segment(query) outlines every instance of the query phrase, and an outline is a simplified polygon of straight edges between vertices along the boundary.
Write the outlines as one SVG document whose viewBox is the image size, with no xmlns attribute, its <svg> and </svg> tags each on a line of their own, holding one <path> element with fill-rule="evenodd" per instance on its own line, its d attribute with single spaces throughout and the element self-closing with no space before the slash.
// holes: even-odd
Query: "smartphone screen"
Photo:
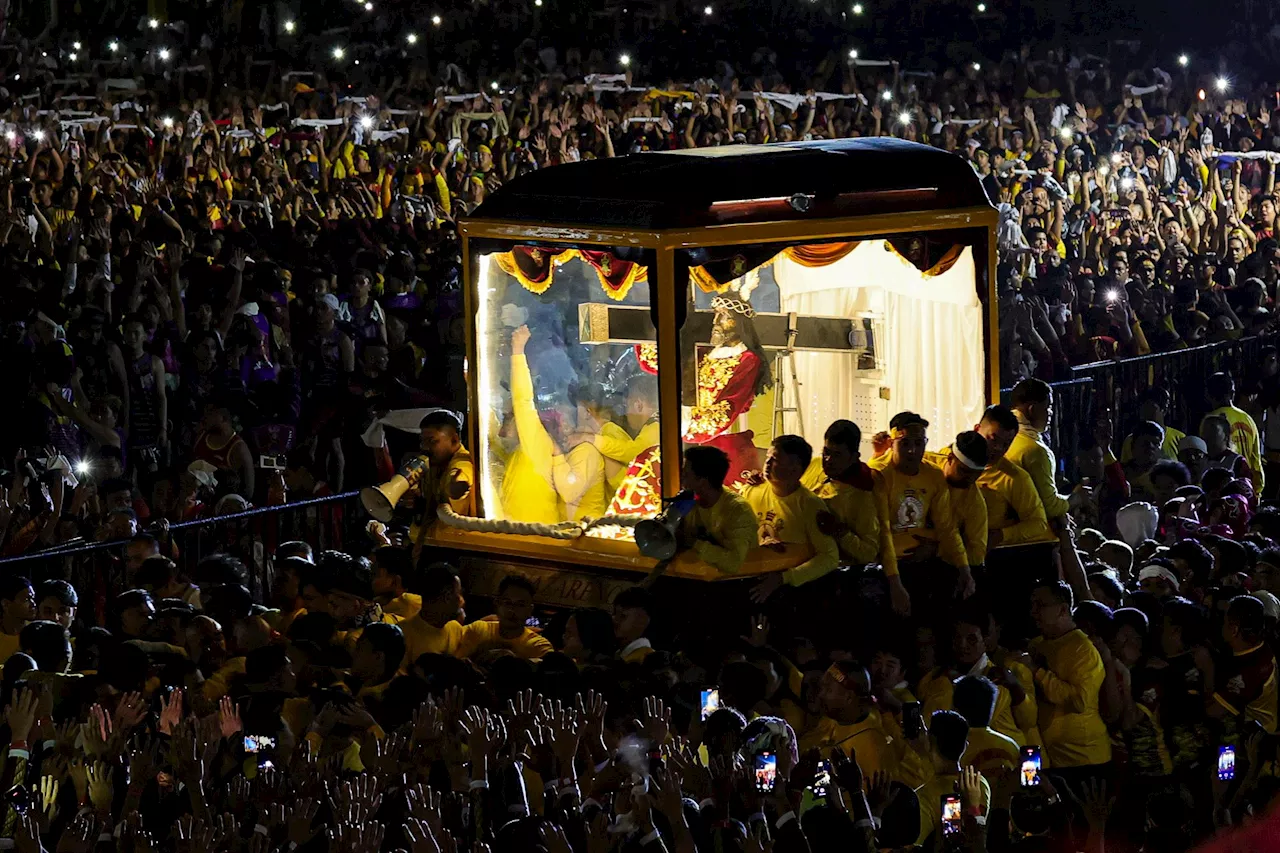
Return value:
<svg viewBox="0 0 1280 853">
<path fill-rule="evenodd" d="M 719 709 L 720 705 L 719 693 L 717 688 L 703 689 L 700 693 L 700 697 L 701 719 L 705 721 L 713 712 Z"/>
<path fill-rule="evenodd" d="M 947 837 L 957 835 L 961 832 L 962 821 L 961 804 L 959 796 L 955 794 L 944 794 L 941 798 L 941 817 L 943 836 Z"/>
<path fill-rule="evenodd" d="M 257 754 L 265 750 L 274 749 L 276 745 L 276 738 L 264 735 L 252 735 L 246 734 L 244 737 L 244 751 L 249 754 Z"/>
<path fill-rule="evenodd" d="M 1235 750 L 1233 746 L 1229 745 L 1222 745 L 1219 750 L 1217 769 L 1217 775 L 1219 780 L 1224 781 L 1233 780 L 1235 773 Z"/>
<path fill-rule="evenodd" d="M 923 732 L 924 727 L 922 705 L 918 702 L 913 702 L 903 705 L 903 734 L 906 739 L 913 740 Z"/>
<path fill-rule="evenodd" d="M 819 762 L 818 769 L 811 787 L 815 799 L 825 799 L 831 784 L 831 767 L 829 761 L 824 760 Z"/>
<path fill-rule="evenodd" d="M 756 755 L 754 761 L 754 770 L 757 790 L 765 794 L 773 791 L 776 783 L 777 767 L 777 758 L 775 754 L 765 751 Z"/>
<path fill-rule="evenodd" d="M 1041 768 L 1041 748 L 1037 746 L 1025 746 L 1021 748 L 1020 771 L 1020 784 L 1024 787 L 1030 787 L 1039 786 L 1040 782 L 1039 775 Z"/>
</svg>

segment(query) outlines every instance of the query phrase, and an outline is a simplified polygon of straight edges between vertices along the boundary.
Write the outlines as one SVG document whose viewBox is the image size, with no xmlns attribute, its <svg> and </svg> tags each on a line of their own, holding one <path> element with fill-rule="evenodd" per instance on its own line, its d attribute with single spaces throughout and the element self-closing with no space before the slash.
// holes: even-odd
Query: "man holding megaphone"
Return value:
<svg viewBox="0 0 1280 853">
<path fill-rule="evenodd" d="M 390 522 L 396 505 L 410 490 L 419 493 L 426 501 L 424 513 L 417 526 L 424 528 L 434 520 L 437 508 L 446 503 L 459 515 L 473 515 L 472 483 L 474 475 L 471 457 L 461 441 L 461 424 L 457 416 L 446 410 L 435 410 L 426 414 L 419 423 L 421 434 L 421 454 L 408 460 L 390 480 L 378 487 L 365 488 L 361 494 L 362 503 L 372 517 L 384 523 Z M 411 530 L 411 539 L 418 540 L 419 530 Z"/>
</svg>

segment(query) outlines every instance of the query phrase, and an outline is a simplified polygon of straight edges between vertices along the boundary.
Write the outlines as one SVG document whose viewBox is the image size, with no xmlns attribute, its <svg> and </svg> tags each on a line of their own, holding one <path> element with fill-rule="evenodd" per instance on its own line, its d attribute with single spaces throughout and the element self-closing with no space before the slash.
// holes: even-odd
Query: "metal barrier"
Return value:
<svg viewBox="0 0 1280 853">
<path fill-rule="evenodd" d="M 1053 390 L 1054 413 L 1047 440 L 1057 456 L 1059 477 L 1066 477 L 1074 468 L 1074 457 L 1083 437 L 1092 432 L 1099 418 L 1109 416 L 1114 428 L 1113 451 L 1118 452 L 1120 443 L 1136 422 L 1139 396 L 1154 385 L 1164 388 L 1171 396 L 1167 420 L 1171 425 L 1192 425 L 1188 432 L 1194 432 L 1199 420 L 1210 408 L 1204 392 L 1205 381 L 1213 372 L 1230 372 L 1239 383 L 1260 361 L 1261 349 L 1277 340 L 1273 337 L 1254 337 L 1182 350 L 1080 365 L 1072 368 L 1074 379 L 1049 384 Z M 1001 390 L 1001 401 L 1008 405 L 1012 388 Z"/>
<path fill-rule="evenodd" d="M 188 575 L 201 559 L 215 553 L 227 553 L 240 559 L 250 570 L 251 591 L 258 601 L 268 582 L 268 570 L 278 544 L 293 540 L 305 540 L 316 550 L 340 548 L 362 529 L 367 518 L 358 509 L 358 490 L 330 496 L 305 500 L 169 525 L 169 536 L 177 551 L 176 561 Z M 92 608 L 97 624 L 106 625 L 108 603 L 125 588 L 124 540 L 97 542 L 74 542 L 36 552 L 0 559 L 0 571 L 23 574 L 34 581 L 57 578 L 70 581 L 82 595 L 81 608 L 87 612 L 90 602 L 84 599 L 92 594 Z"/>
</svg>

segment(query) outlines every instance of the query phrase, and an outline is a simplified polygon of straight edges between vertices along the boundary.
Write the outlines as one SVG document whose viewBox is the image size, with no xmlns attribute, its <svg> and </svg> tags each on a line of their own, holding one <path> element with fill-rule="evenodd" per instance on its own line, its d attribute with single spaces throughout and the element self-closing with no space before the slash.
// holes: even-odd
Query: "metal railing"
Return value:
<svg viewBox="0 0 1280 853">
<path fill-rule="evenodd" d="M 305 540 L 316 550 L 341 547 L 365 525 L 366 517 L 359 509 L 357 490 L 336 495 L 298 501 L 276 506 L 261 507 L 194 521 L 173 523 L 169 527 L 169 537 L 176 549 L 176 562 L 189 575 L 200 560 L 214 553 L 226 553 L 238 558 L 249 568 L 251 589 L 258 601 L 268 582 L 268 572 L 278 544 L 293 540 Z M 58 546 L 0 559 L 0 572 L 21 574 L 36 582 L 47 579 L 66 579 L 81 593 L 81 610 L 87 615 L 92 612 L 98 625 L 106 624 L 107 605 L 126 586 L 124 548 L 128 540 L 89 542 L 78 540 Z"/>
<path fill-rule="evenodd" d="M 1206 380 L 1213 372 L 1231 372 L 1239 386 L 1241 379 L 1248 377 L 1259 363 L 1262 348 L 1280 342 L 1274 335 L 1217 343 L 1188 349 L 1115 360 L 1095 362 L 1072 367 L 1073 379 L 1052 383 L 1054 414 L 1047 439 L 1057 457 L 1059 476 L 1067 476 L 1074 468 L 1074 456 L 1083 438 L 1093 432 L 1099 419 L 1108 415 L 1113 425 L 1113 451 L 1118 453 L 1121 441 L 1138 420 L 1138 399 L 1148 388 L 1160 386 L 1170 394 L 1170 406 L 1166 418 L 1170 424 L 1188 426 L 1188 432 L 1194 433 L 1200 419 L 1210 408 L 1204 390 Z M 1012 388 L 1001 390 L 1001 401 L 1008 404 Z"/>
</svg>

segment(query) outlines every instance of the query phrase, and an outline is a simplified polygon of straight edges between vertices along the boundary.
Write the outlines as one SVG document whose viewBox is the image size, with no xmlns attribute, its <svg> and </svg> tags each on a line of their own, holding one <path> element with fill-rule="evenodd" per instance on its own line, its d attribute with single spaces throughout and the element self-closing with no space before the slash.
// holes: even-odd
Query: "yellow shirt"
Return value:
<svg viewBox="0 0 1280 853">
<path fill-rule="evenodd" d="M 429 469 L 423 483 L 423 494 L 435 502 L 436 506 L 447 503 L 458 515 L 474 515 L 474 469 L 469 450 L 460 446 L 438 476 L 434 469 Z M 463 496 L 455 499 L 450 494 L 454 481 L 467 484 L 469 487 Z M 435 520 L 435 505 L 429 509 L 429 521 Z"/>
<path fill-rule="evenodd" d="M 513 520 L 542 523 L 558 523 L 567 517 L 561 496 L 556 488 L 555 471 L 560 467 L 562 483 L 568 481 L 567 461 L 559 452 L 538 415 L 534 400 L 534 391 L 528 361 L 524 354 L 514 354 L 511 359 L 511 388 L 513 412 L 519 444 L 518 450 L 527 464 L 512 471 L 515 453 L 508 464 L 501 491 L 505 517 Z"/>
<path fill-rule="evenodd" d="M 962 767 L 975 766 L 984 776 L 1017 769 L 1020 762 L 1020 745 L 1010 738 L 988 727 L 983 729 L 970 728 L 967 748 L 961 758 Z"/>
<path fill-rule="evenodd" d="M 0 665 L 19 650 L 19 636 L 0 632 Z"/>
<path fill-rule="evenodd" d="M 500 623 L 487 619 L 471 623 L 467 628 L 473 629 L 476 640 L 476 653 L 492 649 L 508 649 L 517 657 L 527 660 L 537 660 L 554 650 L 553 644 L 540 634 L 527 627 L 523 629 L 521 635 L 513 639 L 503 638 L 500 633 Z"/>
<path fill-rule="evenodd" d="M 1021 745 L 1038 745 L 1040 741 L 1036 718 L 1035 691 L 1029 672 L 1022 668 L 1023 672 L 1014 672 L 1026 695 L 1021 705 L 1015 707 L 1012 703 L 1012 696 L 1007 687 L 998 685 L 996 702 L 990 723 L 992 729 Z M 917 691 L 921 701 L 923 714 L 926 721 L 937 710 L 953 710 L 954 683 L 952 673 L 940 668 L 925 675 L 918 684 Z M 995 666 L 989 661 L 978 668 L 979 674 L 987 675 Z"/>
<path fill-rule="evenodd" d="M 1105 668 L 1097 651 L 1083 631 L 1076 629 L 1054 640 L 1038 637 L 1031 642 L 1031 649 L 1045 658 L 1047 666 L 1034 672 L 1039 710 L 1039 726 L 1045 749 L 1054 768 L 1104 764 L 1111 760 L 1111 744 L 1108 732 L 1099 712 L 1099 694 L 1105 678 Z"/>
<path fill-rule="evenodd" d="M 887 454 L 871 461 L 870 466 L 880 471 L 885 484 L 888 516 L 896 558 L 900 561 L 919 544 L 920 539 L 935 539 L 938 543 L 938 555 L 953 566 L 964 567 L 968 565 L 968 557 L 956 523 L 951 501 L 951 491 L 941 470 L 927 462 L 922 462 L 919 472 L 913 476 L 902 473 L 892 463 L 892 456 Z"/>
<path fill-rule="evenodd" d="M 245 658 L 241 656 L 229 659 L 201 685 L 201 693 L 204 699 L 210 701 L 216 701 L 228 693 L 232 677 L 245 673 Z"/>
<path fill-rule="evenodd" d="M 1020 412 L 1018 416 L 1021 427 L 1006 455 L 1006 460 L 1021 467 L 1030 477 L 1040 498 L 1047 518 L 1058 518 L 1066 515 L 1069 509 L 1067 498 L 1058 494 L 1055 479 L 1056 461 L 1053 453 L 1043 441 L 1039 433 L 1027 424 Z"/>
<path fill-rule="evenodd" d="M 405 661 L 402 668 L 406 668 L 424 654 L 445 654 L 460 658 L 466 658 L 473 654 L 486 632 L 483 622 L 474 622 L 464 626 L 455 620 L 448 621 L 442 628 L 432 625 L 420 617 L 399 622 L 406 644 Z"/>
<path fill-rule="evenodd" d="M 818 747 L 825 754 L 831 747 L 837 747 L 847 754 L 856 753 L 856 761 L 866 777 L 882 769 L 896 776 L 898 764 L 890 742 L 882 727 L 877 715 L 870 713 L 862 722 L 853 724 L 841 724 L 825 716 L 819 719 L 814 727 L 800 736 L 799 749 L 801 754 Z"/>
<path fill-rule="evenodd" d="M 987 467 L 978 479 L 977 485 L 986 504 L 988 525 L 990 530 L 1002 530 L 1002 544 L 1011 545 L 1037 541 L 1045 541 L 1051 538 L 1043 505 L 1029 474 L 1019 466 L 1006 459 L 1002 459 Z"/>
<path fill-rule="evenodd" d="M 824 500 L 829 511 L 850 529 L 836 539 L 841 557 L 851 564 L 861 566 L 874 562 L 879 555 L 888 575 L 897 575 L 896 557 L 891 536 L 884 481 L 879 472 L 871 471 L 873 485 L 868 489 L 824 477 L 813 492 Z"/>
<path fill-rule="evenodd" d="M 572 448 L 567 455 L 557 455 L 553 457 L 553 484 L 565 506 L 565 514 L 576 520 L 587 518 L 599 518 L 605 514 L 613 492 L 606 493 L 607 485 L 603 455 L 592 444 L 582 443 Z"/>
<path fill-rule="evenodd" d="M 1264 484 L 1260 435 L 1255 422 L 1249 414 L 1234 406 L 1225 406 L 1214 410 L 1205 416 L 1219 416 L 1225 418 L 1230 425 L 1230 440 L 1231 448 L 1244 457 L 1251 470 L 1251 478 L 1256 494 L 1260 494 Z"/>
<path fill-rule="evenodd" d="M 421 595 L 406 592 L 389 601 L 382 609 L 384 615 L 395 617 L 402 621 L 416 617 L 420 611 L 422 603 Z"/>
<path fill-rule="evenodd" d="M 594 445 L 606 457 L 627 466 L 643 451 L 658 444 L 660 436 L 659 422 L 654 419 L 645 423 L 635 438 L 631 438 L 620 426 L 610 423 L 605 425 L 593 441 Z"/>
<path fill-rule="evenodd" d="M 755 514 L 759 529 L 760 542 L 775 541 L 790 545 L 803 545 L 812 548 L 813 555 L 798 566 L 783 573 L 787 585 L 798 586 L 821 577 L 835 569 L 839 561 L 838 548 L 834 539 L 818 530 L 817 520 L 820 513 L 827 511 L 825 503 L 802 485 L 785 498 L 776 495 L 771 485 L 766 483 L 756 486 L 749 486 L 744 489 L 743 496 Z"/>
<path fill-rule="evenodd" d="M 958 488 L 948 484 L 953 519 L 962 541 L 969 565 L 981 565 L 985 563 L 988 547 L 988 523 L 987 506 L 980 490 L 976 485 L 965 488 Z"/>
<path fill-rule="evenodd" d="M 942 797 L 948 794 L 957 794 L 958 788 L 959 774 L 951 773 L 934 775 L 930 780 L 916 789 L 920 819 L 920 833 L 915 846 L 929 850 L 941 850 L 945 849 L 942 837 L 941 820 L 941 811 Z M 982 814 L 986 817 L 991 799 L 989 784 L 982 777 Z M 931 837 L 935 840 L 926 848 L 926 843 Z"/>
<path fill-rule="evenodd" d="M 737 573 L 750 550 L 758 544 L 758 523 L 754 512 L 749 503 L 739 495 L 726 489 L 712 507 L 696 505 L 682 523 L 690 533 L 697 537 L 693 549 L 700 559 L 720 571 L 729 574 Z"/>
<path fill-rule="evenodd" d="M 1176 460 L 1178 456 L 1178 444 L 1186 434 L 1172 427 L 1164 426 L 1164 439 L 1161 446 L 1161 454 L 1164 459 Z M 1120 462 L 1126 463 L 1132 460 L 1132 436 L 1126 436 L 1121 447 Z"/>
</svg>

